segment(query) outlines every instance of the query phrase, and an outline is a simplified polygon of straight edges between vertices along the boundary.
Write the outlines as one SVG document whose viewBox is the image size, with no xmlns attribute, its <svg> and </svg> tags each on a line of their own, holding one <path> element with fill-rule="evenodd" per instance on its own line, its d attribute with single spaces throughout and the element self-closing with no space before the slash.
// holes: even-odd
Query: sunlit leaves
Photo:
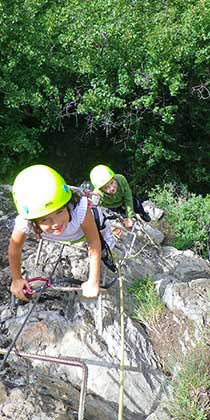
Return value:
<svg viewBox="0 0 210 420">
<path fill-rule="evenodd" d="M 170 172 L 166 162 L 181 160 L 186 175 L 189 170 L 189 149 L 193 157 L 196 179 L 208 179 L 205 147 L 210 136 L 209 115 L 209 97 L 200 93 L 203 85 L 208 95 L 210 45 L 210 4 L 208 0 L 163 1 L 99 0 L 0 0 L 0 47 L 1 67 L 0 90 L 1 122 L 5 142 L 8 125 L 20 127 L 28 123 L 27 119 L 30 114 L 30 124 L 24 138 L 37 150 L 29 133 L 34 127 L 38 127 L 40 133 L 49 129 L 54 130 L 58 127 L 59 117 L 68 104 L 74 103 L 74 111 L 96 127 L 104 128 L 106 136 L 117 141 L 133 160 L 132 173 L 140 165 L 157 171 L 157 166 L 161 174 Z M 8 155 L 14 153 L 8 136 Z M 197 150 L 201 143 L 205 146 L 199 150 L 199 164 Z M 23 148 L 15 148 L 17 155 Z M 140 143 L 141 153 L 137 151 Z M 205 104 L 200 102 L 205 98 Z M 65 117 L 62 121 L 65 127 Z"/>
</svg>

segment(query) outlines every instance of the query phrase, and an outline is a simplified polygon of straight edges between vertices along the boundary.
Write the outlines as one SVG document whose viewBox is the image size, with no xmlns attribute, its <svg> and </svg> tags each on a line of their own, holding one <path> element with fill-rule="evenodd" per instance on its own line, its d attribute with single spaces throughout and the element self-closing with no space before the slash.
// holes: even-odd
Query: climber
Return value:
<svg viewBox="0 0 210 420">
<path fill-rule="evenodd" d="M 93 186 L 95 192 L 99 193 L 101 197 L 99 204 L 121 214 L 124 218 L 124 224 L 126 228 L 131 228 L 134 222 L 135 217 L 137 212 L 145 222 L 149 222 L 151 220 L 149 214 L 145 212 L 143 207 L 139 198 L 133 195 L 127 180 L 124 175 L 120 174 L 115 174 L 113 170 L 107 166 L 101 164 L 96 166 L 91 170 L 90 175 L 90 179 Z M 119 232 L 116 234 L 119 235 Z"/>
<path fill-rule="evenodd" d="M 13 198 L 19 214 L 15 220 L 15 225 L 10 240 L 8 252 L 9 256 L 9 261 L 12 277 L 11 290 L 12 294 L 24 301 L 29 301 L 24 292 L 25 287 L 30 291 L 30 283 L 22 277 L 21 270 L 21 258 L 22 250 L 25 240 L 32 229 L 40 238 L 67 243 L 66 242 L 74 243 L 80 240 L 86 240 L 88 244 L 89 268 L 89 276 L 88 281 L 82 283 L 83 295 L 87 297 L 95 297 L 99 294 L 100 274 L 101 248 L 101 243 L 97 227 L 90 209 L 88 205 L 88 201 L 87 197 L 81 197 L 70 189 L 61 175 L 53 169 L 44 165 L 34 165 L 25 169 L 18 174 L 13 185 Z M 108 223 L 101 232 L 105 240 L 109 245 L 111 249 L 114 244 L 113 236 Z"/>
</svg>

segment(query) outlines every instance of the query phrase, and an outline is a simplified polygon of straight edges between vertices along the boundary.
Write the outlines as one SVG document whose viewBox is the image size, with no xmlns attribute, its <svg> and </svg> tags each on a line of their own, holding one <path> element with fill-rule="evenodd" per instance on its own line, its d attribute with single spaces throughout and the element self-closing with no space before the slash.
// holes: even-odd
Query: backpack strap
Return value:
<svg viewBox="0 0 210 420">
<path fill-rule="evenodd" d="M 102 225 L 100 225 L 100 221 L 99 214 L 98 210 L 96 206 L 92 206 L 91 210 L 93 211 L 93 215 L 95 220 L 99 235 L 101 243 L 101 247 L 102 253 L 101 258 L 104 263 L 111 271 L 115 273 L 117 272 L 117 268 L 114 262 L 113 256 L 110 248 L 108 244 L 105 240 L 103 236 L 100 231 L 105 228 L 105 224 L 106 218 L 104 215 Z"/>
<path fill-rule="evenodd" d="M 94 217 L 97 227 L 98 231 L 105 229 L 106 226 L 105 221 L 106 223 L 106 218 L 104 214 L 103 215 L 103 220 L 101 225 L 100 220 L 98 209 L 97 206 L 93 205 L 91 208 L 91 209 L 93 212 Z"/>
</svg>

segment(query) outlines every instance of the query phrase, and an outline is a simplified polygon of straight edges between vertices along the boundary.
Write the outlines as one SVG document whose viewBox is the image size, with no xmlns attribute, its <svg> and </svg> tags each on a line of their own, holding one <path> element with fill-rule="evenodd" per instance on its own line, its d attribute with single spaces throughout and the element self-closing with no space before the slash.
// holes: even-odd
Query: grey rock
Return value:
<svg viewBox="0 0 210 420">
<path fill-rule="evenodd" d="M 116 420 L 118 415 L 120 383 L 120 369 L 124 358 L 124 416 L 126 420 L 164 420 L 168 419 L 165 407 L 171 395 L 171 386 L 150 338 L 147 329 L 134 319 L 135 300 L 128 290 L 134 281 L 149 278 L 155 282 L 156 288 L 177 325 L 183 325 L 184 316 L 192 322 L 196 340 L 209 324 L 209 289 L 210 267 L 209 262 L 202 259 L 190 251 L 179 251 L 172 247 L 162 246 L 163 234 L 149 224 L 137 223 L 131 232 L 123 230 L 122 240 L 117 240 L 114 252 L 120 268 L 123 284 L 124 306 L 124 349 L 122 353 L 122 307 L 118 282 L 98 299 L 84 299 L 80 292 L 75 293 L 49 289 L 40 299 L 16 344 L 17 350 L 36 354 L 78 359 L 88 366 L 88 390 L 85 407 L 85 420 Z M 78 409 L 79 393 L 82 378 L 81 369 L 57 364 L 50 365 L 39 361 L 31 360 L 29 369 L 25 361 L 11 355 L 9 361 L 15 369 L 5 373 L 6 377 L 0 388 L 0 416 L 6 419 L 13 417 L 18 404 L 18 419 L 47 420 L 61 420 L 74 419 Z M 0 279 L 2 286 L 0 293 L 0 319 L 5 327 L 5 332 L 1 334 L 1 341 L 6 348 L 21 326 L 32 304 L 20 305 L 11 308 L 9 291 L 10 281 L 7 256 L 7 247 L 14 220 L 14 206 L 10 203 L 11 195 L 9 188 L 0 188 L 0 199 L 2 205 L 1 226 L 4 235 L 0 240 L 1 252 L 3 256 L 0 260 Z M 60 244 L 44 242 L 38 266 L 36 263 L 38 240 L 32 235 L 25 245 L 23 256 L 23 269 L 26 276 L 50 275 L 60 252 Z M 86 246 L 65 246 L 62 258 L 56 270 L 56 278 L 60 279 L 64 276 L 72 276 L 86 281 L 88 272 L 88 262 Z M 188 329 L 183 329 L 183 334 L 180 338 L 180 346 L 184 355 L 188 351 L 189 345 L 193 345 Z M 163 216 L 157 211 L 152 215 L 156 220 Z M 18 385 L 10 389 L 8 384 L 11 380 Z M 38 386 L 47 393 L 44 395 L 37 393 Z M 71 398 L 62 397 L 67 394 L 66 387 L 70 389 Z M 106 271 L 107 279 L 111 280 L 113 273 Z M 105 275 L 103 264 L 101 274 Z"/>
</svg>

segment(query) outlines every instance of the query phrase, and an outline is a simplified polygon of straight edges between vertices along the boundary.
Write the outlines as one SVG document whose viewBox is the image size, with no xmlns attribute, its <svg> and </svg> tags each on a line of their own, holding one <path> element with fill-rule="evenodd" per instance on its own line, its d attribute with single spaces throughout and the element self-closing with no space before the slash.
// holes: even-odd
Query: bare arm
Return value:
<svg viewBox="0 0 210 420">
<path fill-rule="evenodd" d="M 89 297 L 96 297 L 99 292 L 100 276 L 101 254 L 101 243 L 96 225 L 92 213 L 88 207 L 85 219 L 81 226 L 87 240 L 88 244 L 89 266 L 90 264 L 89 273 L 89 277 L 88 281 L 83 284 L 83 292 L 84 296 Z"/>
<path fill-rule="evenodd" d="M 28 282 L 22 278 L 21 269 L 21 261 L 22 249 L 26 238 L 26 234 L 20 231 L 14 231 L 11 236 L 8 251 L 8 253 L 10 268 L 12 276 L 11 293 L 17 297 L 22 300 L 26 301 L 30 300 L 24 295 L 23 289 L 25 285 L 29 288 Z"/>
<path fill-rule="evenodd" d="M 125 218 L 123 222 L 125 227 L 127 228 L 131 228 L 132 227 L 134 223 L 133 219 L 127 218 Z"/>
</svg>

